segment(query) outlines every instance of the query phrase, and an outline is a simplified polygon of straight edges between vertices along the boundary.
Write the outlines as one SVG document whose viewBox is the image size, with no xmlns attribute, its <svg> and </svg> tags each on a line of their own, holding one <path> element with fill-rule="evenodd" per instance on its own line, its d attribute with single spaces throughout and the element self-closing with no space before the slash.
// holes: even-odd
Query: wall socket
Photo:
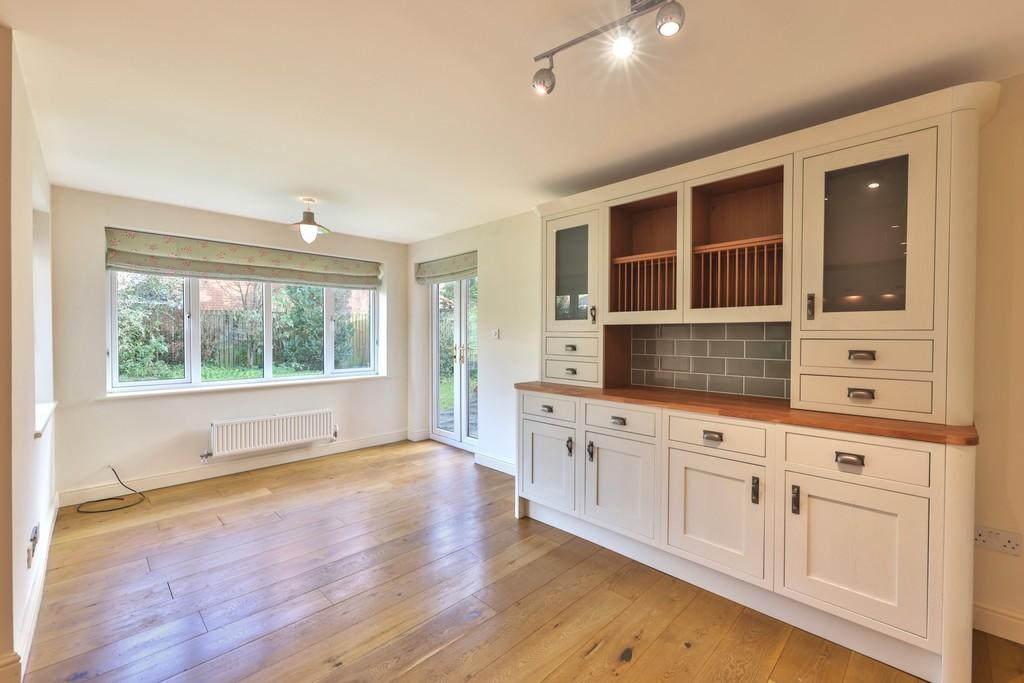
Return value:
<svg viewBox="0 0 1024 683">
<path fill-rule="evenodd" d="M 976 546 L 1017 556 L 1021 556 L 1022 537 L 1020 533 L 980 526 L 976 526 L 974 538 Z"/>
</svg>

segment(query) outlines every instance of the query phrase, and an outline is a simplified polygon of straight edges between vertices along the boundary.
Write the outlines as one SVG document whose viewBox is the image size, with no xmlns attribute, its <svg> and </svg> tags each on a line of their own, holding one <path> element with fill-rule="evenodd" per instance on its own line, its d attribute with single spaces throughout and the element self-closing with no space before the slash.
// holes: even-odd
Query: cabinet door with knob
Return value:
<svg viewBox="0 0 1024 683">
<path fill-rule="evenodd" d="M 803 158 L 802 229 L 802 275 L 801 328 L 805 330 L 932 330 L 935 277 L 937 148 L 938 136 L 936 127 L 912 132 Z"/>
<path fill-rule="evenodd" d="M 784 588 L 803 598 L 822 602 L 923 637 L 927 637 L 928 598 L 929 498 L 793 472 L 787 472 L 785 482 L 786 504 L 785 519 Z"/>
<path fill-rule="evenodd" d="M 568 427 L 527 420 L 523 420 L 521 428 L 521 466 L 520 493 L 523 497 L 553 508 L 569 512 L 575 511 L 575 458 L 576 454 L 575 429 Z"/>
<path fill-rule="evenodd" d="M 765 533 L 767 501 L 765 467 L 673 448 L 669 450 L 668 481 L 668 547 L 759 579 L 765 576 Z"/>
<path fill-rule="evenodd" d="M 656 445 L 592 432 L 587 432 L 585 448 L 583 516 L 589 520 L 614 530 L 649 539 L 654 535 Z"/>
<path fill-rule="evenodd" d="M 601 213 L 595 209 L 570 216 L 548 220 L 545 224 L 545 309 L 546 329 L 551 332 L 597 332 L 603 312 L 600 308 L 600 264 L 602 238 Z"/>
</svg>

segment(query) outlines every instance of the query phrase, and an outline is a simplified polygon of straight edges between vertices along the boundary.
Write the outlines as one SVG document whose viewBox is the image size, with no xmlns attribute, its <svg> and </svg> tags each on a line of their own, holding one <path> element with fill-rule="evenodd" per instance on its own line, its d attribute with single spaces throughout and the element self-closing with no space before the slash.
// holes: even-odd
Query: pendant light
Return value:
<svg viewBox="0 0 1024 683">
<path fill-rule="evenodd" d="M 307 244 L 312 244 L 319 234 L 329 234 L 331 231 L 324 226 L 316 222 L 312 205 L 317 203 L 317 199 L 310 197 L 303 197 L 299 199 L 306 205 L 300 221 L 290 226 L 298 229 L 301 238 Z"/>
</svg>

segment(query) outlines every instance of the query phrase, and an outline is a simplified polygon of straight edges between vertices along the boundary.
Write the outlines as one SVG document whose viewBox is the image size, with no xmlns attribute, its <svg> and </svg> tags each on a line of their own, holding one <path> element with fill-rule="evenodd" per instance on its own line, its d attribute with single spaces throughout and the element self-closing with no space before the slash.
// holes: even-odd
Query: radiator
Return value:
<svg viewBox="0 0 1024 683">
<path fill-rule="evenodd" d="M 258 417 L 216 421 L 211 423 L 210 451 L 202 456 L 204 461 L 208 459 L 274 450 L 278 450 L 322 440 L 337 440 L 337 430 L 331 408 Z"/>
</svg>

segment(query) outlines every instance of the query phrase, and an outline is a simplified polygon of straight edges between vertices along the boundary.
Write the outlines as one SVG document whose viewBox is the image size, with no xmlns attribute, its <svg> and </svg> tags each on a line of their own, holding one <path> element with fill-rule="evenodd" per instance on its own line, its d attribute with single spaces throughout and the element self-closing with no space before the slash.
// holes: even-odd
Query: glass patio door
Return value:
<svg viewBox="0 0 1024 683">
<path fill-rule="evenodd" d="M 431 430 L 433 437 L 453 445 L 475 445 L 478 438 L 478 381 L 477 278 L 475 277 L 432 285 L 432 333 L 433 367 L 431 411 L 432 415 Z"/>
</svg>

